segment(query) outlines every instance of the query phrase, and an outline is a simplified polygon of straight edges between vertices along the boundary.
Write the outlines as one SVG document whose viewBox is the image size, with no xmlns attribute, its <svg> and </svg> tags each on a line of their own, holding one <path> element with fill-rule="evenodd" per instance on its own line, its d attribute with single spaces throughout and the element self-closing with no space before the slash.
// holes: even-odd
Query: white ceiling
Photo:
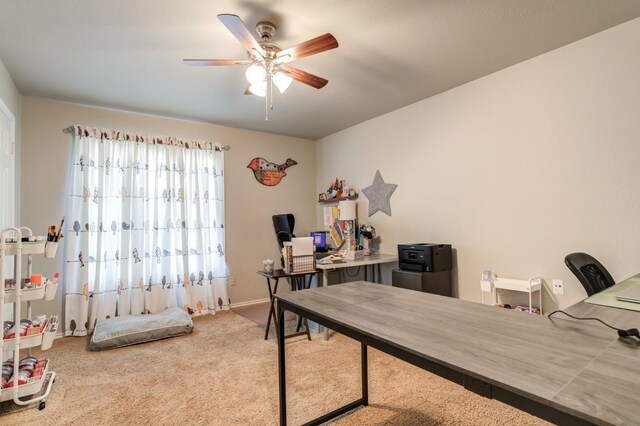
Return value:
<svg viewBox="0 0 640 426">
<path fill-rule="evenodd" d="M 314 1 L 292 0 L 269 1 L 257 0 L 176 1 L 172 0 L 95 0 L 0 0 L 0 57 L 23 95 L 30 95 L 219 124 L 229 126 L 316 139 L 444 91 L 640 16 L 640 0 L 332 0 Z M 220 13 L 238 14 L 252 31 L 259 20 L 273 21 L 278 28 L 273 40 L 283 49 L 330 31 L 337 38 L 340 48 L 296 61 L 292 65 L 330 80 L 325 88 L 317 90 L 295 81 L 284 95 L 277 94 L 267 123 L 264 119 L 264 98 L 242 95 L 247 84 L 242 67 L 187 67 L 180 62 L 184 58 L 246 59 L 245 50 L 215 16 Z"/>
</svg>

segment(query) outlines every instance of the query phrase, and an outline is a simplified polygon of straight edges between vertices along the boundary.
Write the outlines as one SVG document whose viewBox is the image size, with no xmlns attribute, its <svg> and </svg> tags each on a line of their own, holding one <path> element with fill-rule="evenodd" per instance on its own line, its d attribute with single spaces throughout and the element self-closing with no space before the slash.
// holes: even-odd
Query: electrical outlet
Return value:
<svg viewBox="0 0 640 426">
<path fill-rule="evenodd" d="M 236 286 L 237 283 L 236 278 L 235 276 L 230 276 L 229 278 L 231 288 L 232 287 Z"/>
<path fill-rule="evenodd" d="M 553 294 L 560 295 L 564 295 L 564 284 L 563 280 L 558 279 L 554 279 L 552 280 L 553 286 Z"/>
</svg>

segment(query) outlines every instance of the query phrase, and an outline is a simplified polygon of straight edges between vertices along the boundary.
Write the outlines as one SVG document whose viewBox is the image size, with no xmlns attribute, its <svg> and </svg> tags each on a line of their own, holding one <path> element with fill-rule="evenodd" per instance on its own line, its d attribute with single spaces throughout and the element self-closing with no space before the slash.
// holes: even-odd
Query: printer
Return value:
<svg viewBox="0 0 640 426">
<path fill-rule="evenodd" d="M 420 243 L 412 244 L 399 244 L 398 249 L 399 269 L 403 270 L 421 272 L 433 272 L 448 271 L 452 269 L 452 253 L 450 244 Z"/>
</svg>

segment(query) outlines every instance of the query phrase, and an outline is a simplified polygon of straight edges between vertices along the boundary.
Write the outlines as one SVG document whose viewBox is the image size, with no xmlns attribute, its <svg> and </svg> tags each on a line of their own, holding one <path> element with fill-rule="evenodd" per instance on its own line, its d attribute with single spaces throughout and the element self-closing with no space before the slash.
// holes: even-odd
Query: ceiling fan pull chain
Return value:
<svg viewBox="0 0 640 426">
<path fill-rule="evenodd" d="M 273 110 L 273 78 L 271 74 L 269 76 L 270 88 L 269 86 L 270 96 L 270 110 Z"/>
<path fill-rule="evenodd" d="M 265 121 L 268 121 L 268 93 L 266 97 L 265 95 Z"/>
</svg>

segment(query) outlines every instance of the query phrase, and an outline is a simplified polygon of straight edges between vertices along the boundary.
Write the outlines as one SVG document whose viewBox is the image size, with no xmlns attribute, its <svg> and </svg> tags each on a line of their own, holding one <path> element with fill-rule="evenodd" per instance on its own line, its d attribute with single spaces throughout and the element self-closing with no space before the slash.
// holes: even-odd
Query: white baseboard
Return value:
<svg viewBox="0 0 640 426">
<path fill-rule="evenodd" d="M 229 304 L 230 308 L 234 308 L 246 306 L 268 302 L 271 300 L 268 298 L 263 298 L 265 299 L 261 299 L 243 302 Z"/>
</svg>

